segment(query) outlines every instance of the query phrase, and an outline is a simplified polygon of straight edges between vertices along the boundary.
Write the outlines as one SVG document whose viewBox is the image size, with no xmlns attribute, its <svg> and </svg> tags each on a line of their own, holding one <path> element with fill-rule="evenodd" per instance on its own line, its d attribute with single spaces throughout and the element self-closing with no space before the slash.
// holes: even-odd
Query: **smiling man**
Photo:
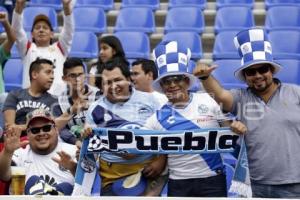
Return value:
<svg viewBox="0 0 300 200">
<path fill-rule="evenodd" d="M 69 195 L 72 193 L 74 182 L 74 176 L 76 169 L 76 164 L 75 155 L 77 149 L 75 145 L 71 145 L 58 140 L 58 130 L 53 119 L 48 111 L 41 109 L 36 109 L 27 115 L 26 131 L 28 135 L 28 141 L 21 142 L 20 139 L 21 130 L 18 128 L 9 129 L 6 133 L 4 140 L 4 149 L 0 154 L 0 179 L 8 181 L 11 177 L 11 164 L 17 166 L 25 168 L 25 189 L 24 194 L 29 195 L 41 194 L 46 195 Z M 26 148 L 20 148 L 26 145 Z"/>
<path fill-rule="evenodd" d="M 98 73 L 102 74 L 101 81 L 101 87 L 103 91 L 103 95 L 95 103 L 90 106 L 86 119 L 88 125 L 94 127 L 117 128 L 141 128 L 147 119 L 159 108 L 159 104 L 151 94 L 135 90 L 130 81 L 130 73 L 128 65 L 123 59 L 115 58 L 104 64 L 102 70 Z M 122 191 L 115 189 L 119 180 L 128 176 L 142 172 L 146 177 L 155 178 L 161 173 L 165 165 L 165 159 L 161 160 L 154 156 L 149 154 L 141 155 L 127 155 L 115 153 L 102 153 L 100 159 L 100 175 L 102 179 L 102 188 L 101 195 L 108 196 L 116 196 L 121 195 Z M 134 195 L 141 195 L 139 193 Z"/>
<path fill-rule="evenodd" d="M 242 62 L 242 66 L 233 74 L 239 79 L 247 83 L 248 88 L 242 89 L 225 90 L 221 86 L 211 74 L 216 67 L 211 67 L 201 64 L 198 65 L 194 72 L 196 76 L 200 77 L 202 84 L 209 93 L 212 93 L 217 101 L 222 104 L 225 111 L 229 111 L 238 116 L 239 120 L 246 124 L 248 132 L 245 136 L 245 140 L 248 153 L 249 166 L 253 195 L 254 197 L 267 198 L 300 198 L 300 159 L 299 155 L 300 149 L 300 122 L 299 118 L 300 108 L 300 86 L 283 83 L 273 76 L 281 69 L 281 66 L 273 60 L 271 44 L 268 40 L 267 34 L 263 29 L 257 28 L 252 29 L 241 31 L 235 37 L 234 42 L 239 52 Z"/>
<path fill-rule="evenodd" d="M 188 65 L 191 54 L 190 49 L 185 47 L 174 41 L 162 41 L 154 50 L 154 55 L 159 74 L 158 78 L 153 83 L 153 89 L 166 95 L 169 101 L 159 109 L 152 117 L 147 120 L 145 127 L 154 130 L 181 130 L 183 131 L 195 129 L 216 128 L 220 127 L 219 120 L 223 116 L 220 109 L 219 105 L 214 101 L 210 95 L 204 92 L 198 93 L 193 93 L 188 90 L 196 83 L 197 78 L 188 72 Z M 168 187 L 168 196 L 199 197 L 224 197 L 227 195 L 226 188 L 226 177 L 223 171 L 224 167 L 220 152 L 205 154 L 171 154 L 167 155 L 169 176 Z M 238 133 L 245 133 L 246 127 L 239 122 L 232 122 L 231 129 Z"/>
</svg>

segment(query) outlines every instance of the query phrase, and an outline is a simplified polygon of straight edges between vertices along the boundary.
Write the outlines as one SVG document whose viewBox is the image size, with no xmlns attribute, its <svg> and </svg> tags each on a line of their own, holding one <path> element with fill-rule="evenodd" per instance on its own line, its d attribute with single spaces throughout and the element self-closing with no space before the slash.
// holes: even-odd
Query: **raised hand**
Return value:
<svg viewBox="0 0 300 200">
<path fill-rule="evenodd" d="M 16 12 L 20 14 L 21 14 L 26 4 L 26 0 L 16 0 L 15 9 Z"/>
<path fill-rule="evenodd" d="M 0 12 L 0 21 L 3 25 L 3 23 L 8 23 L 8 19 L 7 14 L 6 12 Z"/>
<path fill-rule="evenodd" d="M 210 75 L 217 67 L 218 66 L 214 65 L 210 67 L 207 65 L 203 63 L 198 62 L 197 65 L 193 71 L 193 74 L 197 77 L 206 77 Z"/>
<path fill-rule="evenodd" d="M 72 10 L 71 12 L 72 8 L 71 10 L 72 5 L 71 4 L 72 0 L 62 0 L 63 7 L 64 13 L 66 16 L 71 14 Z"/>
<path fill-rule="evenodd" d="M 54 157 L 51 159 L 60 165 L 58 166 L 60 166 L 71 171 L 73 171 L 76 166 L 76 162 L 74 162 L 74 161 L 70 155 L 63 151 L 61 151 L 57 152 L 57 153 L 59 157 L 60 158 Z"/>
<path fill-rule="evenodd" d="M 6 152 L 11 154 L 16 150 L 21 147 L 25 146 L 30 142 L 26 141 L 22 141 L 21 143 L 20 138 L 22 130 L 23 129 L 18 126 L 10 126 L 5 130 L 4 141 L 4 147 Z"/>
</svg>

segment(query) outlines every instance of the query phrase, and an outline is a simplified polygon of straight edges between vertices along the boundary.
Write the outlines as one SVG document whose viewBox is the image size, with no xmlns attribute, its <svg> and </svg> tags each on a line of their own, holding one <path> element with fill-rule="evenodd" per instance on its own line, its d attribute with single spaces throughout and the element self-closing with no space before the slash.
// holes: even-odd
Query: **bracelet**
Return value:
<svg viewBox="0 0 300 200">
<path fill-rule="evenodd" d="M 210 75 L 207 76 L 199 77 L 198 78 L 198 79 L 203 80 L 207 80 L 208 79 Z"/>
</svg>

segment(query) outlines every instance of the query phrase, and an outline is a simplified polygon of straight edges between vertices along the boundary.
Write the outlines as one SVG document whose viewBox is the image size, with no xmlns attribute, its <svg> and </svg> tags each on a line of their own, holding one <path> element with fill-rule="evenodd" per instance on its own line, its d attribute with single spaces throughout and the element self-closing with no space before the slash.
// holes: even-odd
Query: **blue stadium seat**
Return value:
<svg viewBox="0 0 300 200">
<path fill-rule="evenodd" d="M 201 9 L 196 7 L 176 7 L 169 10 L 166 18 L 165 27 L 165 33 L 167 33 L 171 31 L 194 31 L 200 34 L 204 31 L 205 24 L 204 20 L 204 16 L 203 13 Z"/>
<path fill-rule="evenodd" d="M 28 3 L 29 6 L 42 7 L 51 7 L 58 11 L 62 9 L 62 1 L 60 0 L 30 0 Z"/>
<path fill-rule="evenodd" d="M 121 8 L 130 7 L 135 7 L 135 6 L 151 8 L 152 10 L 156 10 L 158 9 L 160 5 L 160 1 L 158 0 L 149 0 L 145 1 L 141 0 L 123 0 L 121 6 Z"/>
<path fill-rule="evenodd" d="M 239 59 L 240 57 L 236 48 L 233 41 L 234 38 L 238 32 L 239 31 L 222 31 L 224 32 L 220 32 L 215 38 L 215 41 L 213 49 L 213 52 L 212 57 L 213 55 L 213 60 L 224 59 Z"/>
<path fill-rule="evenodd" d="M 115 32 L 120 31 L 139 31 L 147 33 L 151 33 L 155 32 L 155 22 L 154 15 L 153 11 L 149 8 L 141 7 L 127 7 L 129 8 L 124 8 L 119 11 L 119 14 L 117 18 L 116 25 L 114 30 Z"/>
<path fill-rule="evenodd" d="M 102 8 L 94 7 L 78 7 L 74 8 L 75 27 L 75 31 L 90 31 L 96 33 L 102 33 L 106 32 L 107 27 L 106 20 L 106 16 L 104 11 Z M 88 17 L 83 17 L 82 14 L 84 13 L 88 13 Z"/>
<path fill-rule="evenodd" d="M 217 10 L 215 21 L 215 32 L 217 35 L 220 31 L 229 30 L 242 30 L 251 27 L 255 25 L 254 16 L 251 9 L 249 7 L 245 6 L 231 6 L 229 7 L 223 7 Z"/>
<path fill-rule="evenodd" d="M 202 58 L 203 54 L 202 48 L 202 44 L 201 37 L 195 32 L 172 32 L 165 34 L 163 38 L 164 41 L 172 41 L 172 40 L 176 41 L 180 44 L 184 46 L 189 47 L 192 53 L 191 58 L 197 60 L 201 58 Z"/>
<path fill-rule="evenodd" d="M 2 6 L 0 6 L 0 10 L 1 12 L 5 12 L 8 13 L 8 12 L 6 8 Z M 5 30 L 1 22 L 0 24 L 0 33 L 4 32 Z M 8 15 L 9 15 L 10 14 L 8 14 Z"/>
<path fill-rule="evenodd" d="M 133 58 L 149 58 L 150 56 L 150 41 L 148 35 L 142 32 L 125 32 L 121 31 L 123 32 L 116 32 L 115 35 L 120 40 L 125 52 L 126 58 L 132 59 Z"/>
<path fill-rule="evenodd" d="M 297 6 L 299 6 L 300 0 L 265 0 L 265 5 L 267 10 L 272 7 L 275 6 L 282 5 L 280 6 L 284 5 Z"/>
<path fill-rule="evenodd" d="M 207 0 L 169 0 L 169 9 L 173 8 L 173 7 L 190 6 L 198 7 L 202 9 L 203 11 L 206 8 Z"/>
<path fill-rule="evenodd" d="M 216 3 L 217 10 L 218 9 L 222 7 L 231 6 L 246 6 L 252 9 L 254 6 L 254 0 L 217 0 Z"/>
<path fill-rule="evenodd" d="M 5 64 L 3 73 L 4 75 L 5 91 L 8 92 L 15 89 L 22 88 L 23 72 L 23 65 L 21 59 L 9 59 Z"/>
<path fill-rule="evenodd" d="M 75 3 L 75 7 L 97 7 L 102 8 L 106 11 L 111 10 L 114 8 L 114 1 L 112 0 L 77 0 L 76 5 Z"/>
<path fill-rule="evenodd" d="M 21 58 L 21 57 L 17 48 L 16 43 L 14 43 L 13 47 L 12 45 L 11 54 L 11 58 Z"/>
<path fill-rule="evenodd" d="M 98 44 L 98 40 L 96 35 L 92 32 L 75 32 L 72 44 L 71 50 L 69 54 L 70 57 L 88 58 L 90 59 L 99 57 L 98 56 L 98 51 L 99 53 Z"/>
<path fill-rule="evenodd" d="M 241 67 L 241 61 L 238 59 L 226 59 L 222 60 L 218 60 L 213 63 L 213 65 L 217 65 L 219 67 L 213 71 L 213 73 L 214 77 L 218 80 L 223 87 L 227 89 L 241 88 L 245 88 L 246 86 L 247 85 L 243 82 L 239 80 L 234 76 L 234 72 L 239 68 Z"/>
<path fill-rule="evenodd" d="M 56 31 L 58 30 L 57 17 L 57 15 L 55 9 L 50 7 L 27 7 L 25 8 L 24 9 L 23 26 L 25 30 L 31 32 L 33 21 L 35 16 L 39 14 L 43 14 L 49 17 L 53 30 Z"/>
<path fill-rule="evenodd" d="M 273 55 L 274 59 L 300 59 L 300 31 L 294 30 L 270 30 L 269 34 L 269 39 L 272 45 L 272 47 Z"/>
<path fill-rule="evenodd" d="M 268 32 L 271 28 L 272 30 L 279 29 L 295 29 L 300 30 L 300 7 L 298 6 L 274 6 L 267 10 L 266 15 L 265 27 Z"/>
<path fill-rule="evenodd" d="M 275 77 L 279 78 L 279 79 L 281 82 L 297 84 L 298 85 L 300 85 L 300 60 L 292 59 L 283 59 L 279 60 L 274 60 L 278 63 L 281 64 L 282 68 L 276 75 L 275 73 Z"/>
</svg>

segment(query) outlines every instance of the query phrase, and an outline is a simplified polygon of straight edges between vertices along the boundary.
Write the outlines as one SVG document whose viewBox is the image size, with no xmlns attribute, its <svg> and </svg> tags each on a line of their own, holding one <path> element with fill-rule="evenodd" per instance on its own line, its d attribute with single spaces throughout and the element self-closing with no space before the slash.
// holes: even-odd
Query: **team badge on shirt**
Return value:
<svg viewBox="0 0 300 200">
<path fill-rule="evenodd" d="M 209 110 L 208 106 L 204 104 L 200 104 L 198 107 L 198 113 L 200 114 L 204 114 L 208 112 Z"/>
</svg>

